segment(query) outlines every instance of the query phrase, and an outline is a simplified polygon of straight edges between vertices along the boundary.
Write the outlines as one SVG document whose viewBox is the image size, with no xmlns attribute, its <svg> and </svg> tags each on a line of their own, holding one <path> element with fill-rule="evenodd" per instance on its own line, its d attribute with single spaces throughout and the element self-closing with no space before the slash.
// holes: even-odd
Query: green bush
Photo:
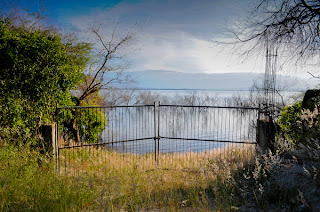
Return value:
<svg viewBox="0 0 320 212">
<path fill-rule="evenodd" d="M 83 72 L 89 59 L 90 54 L 90 45 L 86 43 L 79 43 L 75 44 L 67 43 L 63 43 L 59 35 L 52 33 L 51 34 L 39 31 L 30 32 L 21 28 L 15 28 L 12 31 L 11 23 L 0 21 L 0 117 L 0 140 L 4 140 L 9 143 L 17 144 L 18 142 L 30 145 L 35 145 L 37 139 L 38 127 L 41 122 L 50 122 L 54 121 L 54 115 L 57 104 L 62 105 L 72 105 L 72 100 L 70 90 L 75 88 L 82 80 L 84 75 Z"/>
<path fill-rule="evenodd" d="M 282 109 L 280 120 L 279 118 L 278 122 L 280 129 L 280 134 L 286 138 L 291 144 L 295 146 L 300 139 L 301 135 L 298 130 L 298 121 L 302 121 L 300 117 L 302 112 L 301 104 L 303 103 L 300 101 L 296 103 L 295 103 L 291 106 L 287 106 Z"/>
<path fill-rule="evenodd" d="M 79 132 L 80 137 L 80 141 L 84 141 L 88 143 L 94 143 L 98 141 L 99 136 L 105 128 L 106 123 L 106 119 L 101 109 L 102 108 L 82 108 L 78 109 L 59 109 L 59 130 L 62 134 L 65 140 L 71 139 L 76 140 L 75 136 L 72 132 L 71 127 L 73 125 L 74 117 L 76 117 L 76 125 Z M 83 105 L 86 106 L 88 105 Z"/>
<path fill-rule="evenodd" d="M 300 144 L 307 145 L 317 142 L 320 134 L 320 115 L 318 111 L 319 105 L 319 90 L 313 89 L 315 90 L 308 90 L 305 94 L 303 101 L 300 101 L 290 106 L 285 107 L 282 111 L 281 116 L 278 122 L 280 129 L 280 135 L 286 140 L 290 142 L 292 146 L 296 147 Z"/>
</svg>

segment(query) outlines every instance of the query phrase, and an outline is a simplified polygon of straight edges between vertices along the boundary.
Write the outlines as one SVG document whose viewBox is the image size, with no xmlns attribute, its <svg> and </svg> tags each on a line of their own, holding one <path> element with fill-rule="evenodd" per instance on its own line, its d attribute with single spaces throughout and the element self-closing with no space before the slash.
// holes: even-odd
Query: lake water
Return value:
<svg viewBox="0 0 320 212">
<path fill-rule="evenodd" d="M 139 154 L 150 153 L 157 151 L 162 153 L 185 152 L 200 152 L 218 148 L 223 148 L 231 144 L 245 142 L 256 142 L 256 123 L 258 116 L 258 110 L 246 110 L 234 108 L 213 108 L 191 107 L 177 107 L 168 105 L 220 106 L 233 106 L 241 101 L 246 101 L 254 97 L 250 96 L 250 91 L 227 91 L 205 90 L 143 90 L 129 91 L 123 90 L 124 93 L 130 92 L 131 98 L 128 104 L 129 106 L 134 102 L 139 103 L 136 105 L 147 104 L 151 106 L 139 107 L 124 107 L 114 108 L 105 112 L 107 122 L 107 126 L 101 136 L 101 142 L 109 142 L 105 146 L 113 150 L 122 152 Z M 294 103 L 301 92 L 282 92 L 278 99 L 287 104 Z M 155 109 L 151 104 L 160 100 L 161 107 Z M 155 136 L 160 139 L 154 140 Z"/>
<path fill-rule="evenodd" d="M 194 95 L 202 97 L 207 97 L 220 99 L 231 98 L 239 96 L 247 98 L 249 98 L 250 92 L 251 91 L 243 90 L 232 90 L 228 91 L 220 90 L 187 90 L 181 89 L 183 90 L 137 90 L 138 93 L 148 91 L 154 94 L 157 94 L 162 96 L 166 96 L 172 98 L 179 96 L 190 96 Z M 289 101 L 291 103 L 293 102 L 303 94 L 303 92 L 295 91 L 280 91 L 279 93 L 285 101 Z"/>
<path fill-rule="evenodd" d="M 112 91 L 104 90 L 103 94 L 109 105 L 119 105 L 147 104 L 151 104 L 160 101 L 167 104 L 202 105 L 225 105 L 230 106 L 230 104 L 238 104 L 242 101 L 246 101 L 251 98 L 251 101 L 254 101 L 255 99 L 262 98 L 264 94 L 256 92 L 252 93 L 249 91 L 241 91 L 205 90 L 122 90 Z M 278 93 L 280 94 L 275 95 L 277 101 L 282 102 L 286 105 L 296 102 L 300 95 L 300 99 L 303 92 L 292 91 L 283 91 Z"/>
<path fill-rule="evenodd" d="M 181 106 L 163 105 L 155 107 L 151 105 L 142 107 L 120 107 L 114 108 L 106 113 L 107 121 L 107 125 L 101 139 L 103 142 L 108 141 L 107 147 L 114 150 L 122 152 L 139 154 L 146 153 L 151 153 L 157 151 L 162 153 L 185 152 L 200 152 L 217 148 L 221 148 L 231 144 L 245 142 L 251 143 L 256 141 L 256 123 L 258 115 L 258 109 L 253 109 L 202 107 L 187 107 Z"/>
<path fill-rule="evenodd" d="M 212 108 L 190 107 L 176 107 L 168 105 L 219 106 L 234 106 L 240 101 L 245 101 L 250 99 L 250 91 L 227 91 L 205 90 L 137 90 L 131 93 L 131 102 L 138 102 L 138 105 L 147 104 L 151 106 L 141 107 L 127 107 L 115 108 L 107 114 L 107 120 L 108 125 L 102 136 L 102 141 L 112 141 L 107 147 L 117 151 L 135 153 L 139 154 L 157 151 L 164 153 L 179 152 L 187 152 L 185 151 L 198 152 L 208 150 L 215 148 L 221 148 L 230 143 L 245 142 L 255 142 L 256 131 L 255 130 L 258 114 L 257 110 L 244 110 L 232 108 Z M 295 102 L 299 92 L 282 92 L 280 100 L 289 104 Z M 155 110 L 152 104 L 160 100 L 161 107 Z M 156 141 L 152 138 L 160 136 Z M 129 142 L 121 142 L 129 140 Z"/>
</svg>

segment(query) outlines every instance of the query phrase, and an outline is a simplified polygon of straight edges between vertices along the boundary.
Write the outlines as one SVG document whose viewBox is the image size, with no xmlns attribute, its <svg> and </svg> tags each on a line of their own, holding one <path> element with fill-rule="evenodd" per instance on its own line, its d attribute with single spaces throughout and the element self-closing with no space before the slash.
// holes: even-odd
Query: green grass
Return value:
<svg viewBox="0 0 320 212">
<path fill-rule="evenodd" d="M 26 149 L 18 151 L 13 148 L 1 148 L 0 153 L 0 211 L 67 211 L 71 209 L 75 211 L 79 211 L 86 207 L 89 203 L 93 201 L 93 192 L 87 190 L 87 186 L 85 181 L 80 181 L 76 183 L 71 183 L 70 178 L 57 175 L 52 164 L 48 158 L 40 155 L 36 152 L 26 150 Z"/>
<path fill-rule="evenodd" d="M 69 149 L 60 151 L 60 171 L 56 170 L 52 159 L 40 155 L 36 152 L 24 149 L 19 151 L 14 148 L 6 147 L 0 149 L 0 211 L 79 211 L 83 210 L 132 211 L 152 211 L 156 210 L 175 211 L 182 211 L 190 209 L 203 211 L 212 210 L 233 211 L 239 203 L 233 196 L 235 189 L 232 185 L 232 172 L 241 169 L 250 163 L 253 157 L 252 151 L 247 147 L 233 147 L 225 151 L 218 150 L 197 154 L 193 153 L 183 154 L 162 154 L 159 158 L 159 164 L 155 166 L 154 155 L 145 155 L 121 154 L 107 151 L 100 148 L 90 149 Z"/>
</svg>

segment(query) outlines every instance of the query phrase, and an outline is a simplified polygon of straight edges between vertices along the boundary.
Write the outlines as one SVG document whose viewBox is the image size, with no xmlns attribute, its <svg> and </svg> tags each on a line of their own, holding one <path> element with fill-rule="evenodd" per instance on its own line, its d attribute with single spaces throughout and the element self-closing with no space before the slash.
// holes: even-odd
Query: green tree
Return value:
<svg viewBox="0 0 320 212">
<path fill-rule="evenodd" d="M 16 141 L 21 140 L 20 135 L 24 137 L 35 137 L 37 127 L 41 121 L 53 121 L 54 110 L 56 105 L 63 106 L 71 106 L 100 105 L 104 103 L 99 93 L 101 89 L 111 89 L 114 83 L 124 82 L 121 76 L 127 65 L 119 52 L 132 40 L 133 36 L 130 32 L 123 37 L 116 35 L 116 26 L 112 32 L 110 40 L 106 41 L 97 28 L 92 31 L 102 46 L 101 50 L 94 50 L 90 44 L 79 42 L 76 36 L 59 29 L 54 25 L 49 24 L 45 15 L 45 9 L 40 7 L 33 8 L 14 1 L 0 3 L 2 10 L 0 10 L 1 32 L 0 36 L 1 60 L 5 61 L 0 68 L 0 78 L 1 84 L 5 85 L 0 94 L 0 103 L 4 103 L 0 109 L 0 114 L 4 122 L 0 124 L 1 135 L 0 139 L 6 137 Z M 83 120 L 83 116 L 94 119 L 88 114 L 74 110 L 70 115 L 65 116 L 66 120 L 59 120 L 64 124 L 60 128 L 68 128 L 68 137 L 78 141 L 88 138 L 92 141 L 96 141 L 98 136 L 92 137 L 87 133 L 97 132 L 102 132 L 105 121 L 99 111 L 94 112 L 99 123 Z M 71 94 L 70 89 L 79 91 Z M 87 126 L 92 122 L 95 127 Z M 112 74 L 106 76 L 108 72 Z"/>
<path fill-rule="evenodd" d="M 38 126 L 41 121 L 52 121 L 55 110 L 57 104 L 62 105 L 73 105 L 70 90 L 76 88 L 76 85 L 80 83 L 83 77 L 83 72 L 89 59 L 90 45 L 86 43 L 79 43 L 75 44 L 69 43 L 64 44 L 58 34 L 54 33 L 48 33 L 41 31 L 32 31 L 24 30 L 24 27 L 12 27 L 10 21 L 0 21 L 0 105 L 0 113 L 1 139 L 7 138 L 15 143 L 22 139 L 26 139 L 35 141 Z"/>
</svg>

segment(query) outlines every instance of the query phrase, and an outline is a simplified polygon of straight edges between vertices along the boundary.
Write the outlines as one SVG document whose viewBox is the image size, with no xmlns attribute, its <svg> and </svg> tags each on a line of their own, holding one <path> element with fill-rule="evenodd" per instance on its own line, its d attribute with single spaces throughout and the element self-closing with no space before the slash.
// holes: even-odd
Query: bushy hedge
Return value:
<svg viewBox="0 0 320 212">
<path fill-rule="evenodd" d="M 90 44 L 86 43 L 64 43 L 59 35 L 53 32 L 47 33 L 44 31 L 32 31 L 26 30 L 22 27 L 10 27 L 11 23 L 8 21 L 0 21 L 0 127 L 0 140 L 4 141 L 8 143 L 29 145 L 33 146 L 37 144 L 38 127 L 41 122 L 51 122 L 55 121 L 55 111 L 57 105 L 64 106 L 69 106 L 74 105 L 74 100 L 70 91 L 80 84 L 84 76 L 84 71 L 90 59 Z M 101 129 L 91 129 L 90 133 L 101 131 Z M 92 137 L 92 135 L 82 130 L 86 137 Z M 84 122 L 78 124 L 83 125 Z"/>
</svg>

